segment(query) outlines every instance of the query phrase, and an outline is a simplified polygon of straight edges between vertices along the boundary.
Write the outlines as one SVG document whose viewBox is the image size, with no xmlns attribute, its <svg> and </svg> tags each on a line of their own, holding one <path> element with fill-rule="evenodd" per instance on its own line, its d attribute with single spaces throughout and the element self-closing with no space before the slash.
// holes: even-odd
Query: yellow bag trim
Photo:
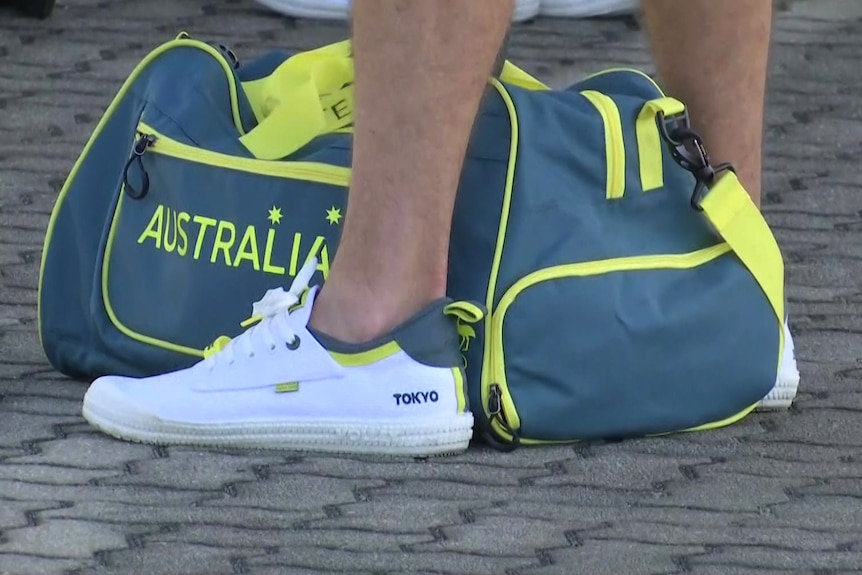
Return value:
<svg viewBox="0 0 862 575">
<path fill-rule="evenodd" d="M 509 160 L 502 202 L 500 220 L 485 302 L 486 310 L 484 321 L 485 334 L 491 333 L 493 316 L 495 312 L 494 300 L 507 230 L 510 212 L 519 141 L 519 125 L 517 113 L 512 99 L 501 82 L 493 78 L 489 81 L 499 94 L 504 103 L 510 119 L 510 141 Z M 483 349 L 480 394 L 483 410 L 488 415 L 488 402 L 493 370 L 491 346 L 487 335 Z"/>
</svg>

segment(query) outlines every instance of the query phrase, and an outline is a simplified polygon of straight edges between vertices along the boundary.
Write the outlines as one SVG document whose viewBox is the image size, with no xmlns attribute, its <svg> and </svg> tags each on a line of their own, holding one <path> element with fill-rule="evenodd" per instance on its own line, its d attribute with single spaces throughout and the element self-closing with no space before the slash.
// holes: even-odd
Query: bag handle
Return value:
<svg viewBox="0 0 862 575">
<path fill-rule="evenodd" d="M 288 59 L 251 91 L 247 93 L 256 112 L 261 118 L 257 126 L 239 139 L 255 158 L 263 160 L 275 160 L 283 158 L 295 152 L 318 136 L 348 127 L 353 123 L 353 87 L 354 71 L 350 40 L 346 40 L 314 50 L 300 53 Z M 506 60 L 500 74 L 500 80 L 532 90 L 548 90 L 547 86 Z"/>
<path fill-rule="evenodd" d="M 240 142 L 259 160 L 276 160 L 290 155 L 319 135 L 349 126 L 352 122 L 353 93 L 350 87 L 353 77 L 353 64 L 350 54 L 349 42 L 345 41 L 315 50 L 300 53 L 288 59 L 260 84 L 255 93 L 256 103 L 252 105 L 263 117 L 256 127 L 240 138 Z"/>
</svg>

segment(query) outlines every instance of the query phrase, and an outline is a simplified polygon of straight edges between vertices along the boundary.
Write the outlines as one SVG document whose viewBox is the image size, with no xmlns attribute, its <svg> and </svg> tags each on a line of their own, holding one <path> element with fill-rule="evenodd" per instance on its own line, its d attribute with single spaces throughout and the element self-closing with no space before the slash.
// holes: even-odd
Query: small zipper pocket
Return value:
<svg viewBox="0 0 862 575">
<path fill-rule="evenodd" d="M 124 170 L 124 181 L 126 192 L 132 198 L 139 199 L 145 196 L 149 187 L 149 177 L 143 165 L 142 158 L 145 154 L 150 152 L 210 166 L 281 178 L 295 179 L 339 186 L 348 186 L 351 172 L 349 168 L 314 162 L 294 161 L 268 161 L 229 155 L 200 148 L 174 140 L 160 133 L 142 121 L 138 126 L 137 137 L 133 150 Z M 140 186 L 136 186 L 130 181 L 129 174 L 131 166 L 136 163 L 140 176 Z"/>
<path fill-rule="evenodd" d="M 625 193 L 626 179 L 626 158 L 622 124 L 619 108 L 609 96 L 596 91 L 587 90 L 580 93 L 594 106 L 601 116 L 604 124 L 604 136 L 606 152 L 607 171 L 606 182 L 606 199 L 622 199 Z"/>
<path fill-rule="evenodd" d="M 686 254 L 668 254 L 627 257 L 562 265 L 537 270 L 514 283 L 502 296 L 492 315 L 487 343 L 490 347 L 489 370 L 483 373 L 482 390 L 482 402 L 490 430 L 499 443 L 513 448 L 520 443 L 545 443 L 520 436 L 519 432 L 522 423 L 507 380 L 503 330 L 507 312 L 522 293 L 542 283 L 555 280 L 583 278 L 598 276 L 619 272 L 682 270 L 703 266 L 730 252 L 731 247 L 723 243 Z"/>
</svg>

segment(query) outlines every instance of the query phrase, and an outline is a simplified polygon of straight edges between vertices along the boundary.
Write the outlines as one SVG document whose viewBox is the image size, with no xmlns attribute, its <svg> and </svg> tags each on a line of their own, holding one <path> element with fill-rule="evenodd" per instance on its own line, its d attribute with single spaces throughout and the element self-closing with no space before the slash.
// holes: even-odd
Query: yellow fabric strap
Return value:
<svg viewBox="0 0 862 575">
<path fill-rule="evenodd" d="M 268 78 L 261 80 L 246 93 L 259 120 L 258 126 L 240 138 L 241 143 L 258 159 L 273 160 L 282 158 L 296 151 L 319 135 L 332 132 L 350 125 L 353 121 L 353 92 L 349 85 L 353 78 L 353 63 L 349 55 L 349 46 L 341 43 L 317 50 L 298 54 L 277 68 Z"/>
<path fill-rule="evenodd" d="M 663 146 L 656 123 L 657 114 L 661 112 L 666 116 L 672 116 L 680 114 L 686 110 L 684 104 L 678 100 L 668 97 L 664 97 L 646 102 L 642 108 L 636 121 L 636 130 L 639 158 L 640 174 L 642 190 L 647 191 L 663 187 L 663 171 L 662 154 Z"/>
<path fill-rule="evenodd" d="M 343 41 L 314 50 L 297 54 L 280 65 L 269 77 L 243 84 L 248 99 L 260 124 L 239 140 L 257 159 L 272 160 L 283 158 L 296 151 L 319 135 L 335 131 L 353 124 L 353 86 L 354 72 L 350 41 Z M 505 62 L 501 75 L 503 81 L 532 90 L 548 90 L 548 87 L 513 64 Z"/>
<path fill-rule="evenodd" d="M 701 202 L 701 208 L 711 224 L 731 248 L 757 281 L 767 298 L 776 315 L 780 337 L 780 351 L 784 348 L 784 263 L 779 247 L 766 221 L 734 173 L 725 171 L 711 188 Z"/>
</svg>

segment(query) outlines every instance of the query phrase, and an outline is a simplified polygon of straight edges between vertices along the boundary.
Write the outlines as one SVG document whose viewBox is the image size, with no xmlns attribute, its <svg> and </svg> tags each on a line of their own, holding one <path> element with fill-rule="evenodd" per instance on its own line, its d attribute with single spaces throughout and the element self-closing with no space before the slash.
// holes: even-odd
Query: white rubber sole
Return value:
<svg viewBox="0 0 862 575">
<path fill-rule="evenodd" d="M 133 442 L 163 445 L 186 445 L 204 447 L 234 447 L 260 449 L 390 455 L 419 457 L 456 454 L 466 450 L 472 437 L 473 417 L 471 413 L 454 414 L 450 417 L 425 420 L 386 421 L 369 419 L 364 421 L 322 420 L 254 422 L 222 424 L 193 424 L 163 420 L 152 416 L 138 415 L 120 420 L 109 406 L 103 406 L 85 396 L 82 415 L 92 426 L 113 437 Z"/>
<path fill-rule="evenodd" d="M 541 16 L 576 18 L 587 18 L 605 16 L 609 16 L 632 13 L 638 10 L 640 5 L 640 0 L 541 0 L 540 12 Z"/>
<path fill-rule="evenodd" d="M 794 343 L 789 329 L 785 323 L 785 347 L 776 383 L 768 395 L 757 404 L 756 410 L 775 410 L 788 409 L 796 398 L 800 381 L 800 377 L 795 356 Z"/>
<path fill-rule="evenodd" d="M 287 16 L 298 18 L 345 20 L 349 17 L 350 9 L 350 4 L 348 0 L 255 0 L 260 4 L 272 10 Z M 540 0 L 516 0 L 515 8 L 512 20 L 518 22 L 533 18 L 538 15 L 540 7 Z"/>
</svg>

